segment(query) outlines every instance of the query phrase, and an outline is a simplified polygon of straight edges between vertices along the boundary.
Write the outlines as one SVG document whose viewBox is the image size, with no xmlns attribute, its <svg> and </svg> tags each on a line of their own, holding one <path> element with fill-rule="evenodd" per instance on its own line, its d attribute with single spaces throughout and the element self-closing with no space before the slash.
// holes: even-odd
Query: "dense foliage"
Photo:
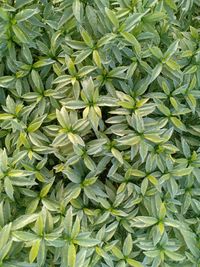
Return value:
<svg viewBox="0 0 200 267">
<path fill-rule="evenodd" d="M 0 226 L 0 266 L 5 267 L 146 267 L 173 267 L 179 264 L 183 267 L 200 267 L 200 261 L 200 92 L 200 4 L 199 0 L 33 0 L 0 0 Z"/>
</svg>

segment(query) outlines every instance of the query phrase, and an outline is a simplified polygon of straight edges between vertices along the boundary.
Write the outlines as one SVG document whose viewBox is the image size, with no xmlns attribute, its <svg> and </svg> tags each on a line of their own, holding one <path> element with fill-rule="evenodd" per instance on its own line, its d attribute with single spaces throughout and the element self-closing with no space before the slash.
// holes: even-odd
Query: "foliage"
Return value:
<svg viewBox="0 0 200 267">
<path fill-rule="evenodd" d="M 0 226 L 0 267 L 129 267 L 173 267 L 180 263 L 184 267 L 200 267 L 200 147 L 200 45 L 200 7 L 199 0 L 64 0 L 14 0 L 0 0 Z"/>
</svg>

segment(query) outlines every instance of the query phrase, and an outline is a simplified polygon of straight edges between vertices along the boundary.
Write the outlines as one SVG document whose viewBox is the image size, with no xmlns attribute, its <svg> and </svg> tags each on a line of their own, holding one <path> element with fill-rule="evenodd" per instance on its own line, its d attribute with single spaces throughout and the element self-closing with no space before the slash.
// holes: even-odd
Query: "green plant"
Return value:
<svg viewBox="0 0 200 267">
<path fill-rule="evenodd" d="M 200 267 L 200 261 L 200 151 L 199 147 L 200 137 L 200 40 L 199 29 L 200 7 L 199 0 L 95 0 L 91 1 L 71 0 L 0 0 L 0 266 L 9 267 L 172 267 L 178 264 L 185 267 Z"/>
</svg>

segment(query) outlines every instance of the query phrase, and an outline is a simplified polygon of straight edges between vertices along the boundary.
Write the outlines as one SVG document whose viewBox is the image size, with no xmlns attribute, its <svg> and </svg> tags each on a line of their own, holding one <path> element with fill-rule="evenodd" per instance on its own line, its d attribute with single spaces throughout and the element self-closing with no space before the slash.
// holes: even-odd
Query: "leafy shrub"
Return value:
<svg viewBox="0 0 200 267">
<path fill-rule="evenodd" d="M 0 174 L 1 181 L 0 210 L 0 267 L 34 267 L 38 266 L 63 267 L 123 267 L 127 266 L 140 267 L 172 267 L 180 264 L 184 267 L 200 266 L 200 229 L 199 225 L 200 205 L 200 112 L 199 97 L 200 80 L 199 17 L 200 5 L 198 0 L 95 0 L 91 1 L 71 0 L 14 0 L 0 1 Z"/>
</svg>

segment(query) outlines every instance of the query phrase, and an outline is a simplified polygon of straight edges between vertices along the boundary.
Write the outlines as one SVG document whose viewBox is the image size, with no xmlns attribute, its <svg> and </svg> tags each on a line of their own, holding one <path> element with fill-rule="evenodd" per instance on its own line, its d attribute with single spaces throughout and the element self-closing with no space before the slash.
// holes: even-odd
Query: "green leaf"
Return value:
<svg viewBox="0 0 200 267">
<path fill-rule="evenodd" d="M 109 19 L 116 28 L 119 28 L 119 22 L 117 17 L 115 13 L 111 10 L 106 7 L 105 9 L 106 15 L 107 15 Z"/>
<path fill-rule="evenodd" d="M 95 66 L 86 66 L 82 67 L 79 71 L 78 76 L 81 78 L 94 71 L 96 68 Z"/>
<path fill-rule="evenodd" d="M 2 262 L 5 257 L 6 259 L 7 254 L 10 252 L 13 241 L 11 240 L 1 249 L 0 254 L 0 259 Z"/>
<path fill-rule="evenodd" d="M 33 64 L 34 69 L 35 68 L 39 68 L 47 66 L 52 64 L 55 63 L 55 60 L 47 58 L 45 58 L 40 60 L 39 60 Z"/>
<path fill-rule="evenodd" d="M 67 212 L 64 220 L 64 229 L 67 235 L 71 236 L 72 226 L 72 215 L 73 217 L 72 212 L 72 207 L 70 207 Z"/>
<path fill-rule="evenodd" d="M 34 261 L 38 255 L 38 254 L 40 247 L 40 242 L 41 242 L 40 240 L 36 240 L 33 244 L 30 251 L 29 256 L 29 261 L 30 263 L 34 262 Z"/>
<path fill-rule="evenodd" d="M 99 48 L 107 44 L 112 41 L 112 40 L 116 38 L 116 35 L 112 33 L 109 33 L 107 34 L 101 38 L 100 39 L 99 41 L 98 39 L 97 46 Z"/>
<path fill-rule="evenodd" d="M 134 35 L 131 34 L 127 32 L 124 32 L 120 34 L 126 39 L 124 40 L 126 40 L 131 44 L 132 44 L 135 50 L 138 55 L 141 53 L 141 48 L 140 44 L 134 36 Z"/>
<path fill-rule="evenodd" d="M 69 114 L 68 113 L 64 107 L 61 107 L 63 108 L 59 111 L 60 110 L 56 110 L 56 116 L 58 121 L 63 128 L 68 128 L 70 124 Z"/>
<path fill-rule="evenodd" d="M 166 61 L 166 65 L 173 70 L 178 70 L 176 71 L 180 70 L 180 65 L 177 63 L 175 63 L 177 62 L 171 59 L 170 59 Z"/>
<path fill-rule="evenodd" d="M 64 104 L 66 108 L 71 109 L 81 109 L 86 107 L 86 105 L 83 101 L 79 100 L 72 100 L 68 101 Z"/>
<path fill-rule="evenodd" d="M 135 260 L 131 259 L 127 259 L 127 263 L 131 266 L 136 267 L 144 267 L 144 265 L 143 265 L 139 262 Z"/>
<path fill-rule="evenodd" d="M 73 0 L 72 10 L 73 8 L 73 13 L 78 22 L 81 22 L 82 16 L 82 4 L 79 0 L 75 0 L 74 2 Z"/>
<path fill-rule="evenodd" d="M 8 21 L 9 19 L 8 11 L 7 13 L 1 6 L 0 9 L 0 18 L 5 21 Z"/>
<path fill-rule="evenodd" d="M 76 257 L 76 249 L 74 245 L 75 244 L 70 244 L 68 248 L 68 266 L 71 267 L 75 267 Z"/>
<path fill-rule="evenodd" d="M 112 147 L 111 152 L 116 159 L 122 164 L 123 164 L 123 158 L 121 154 L 117 149 L 113 148 Z"/>
<path fill-rule="evenodd" d="M 44 231 L 44 220 L 43 215 L 44 214 L 40 213 L 36 221 L 35 226 L 35 230 L 38 236 L 42 236 Z"/>
<path fill-rule="evenodd" d="M 33 69 L 31 72 L 31 77 L 33 81 L 33 82 L 37 89 L 40 89 L 40 91 L 40 92 L 44 91 L 42 90 L 41 89 L 43 89 L 43 85 L 40 78 L 39 73 L 35 70 Z"/>
<path fill-rule="evenodd" d="M 91 49 L 93 46 L 93 40 L 92 39 L 86 30 L 82 29 L 81 32 L 80 32 L 83 39 L 86 45 L 90 47 Z"/>
<path fill-rule="evenodd" d="M 6 225 L 1 229 L 0 234 L 0 250 L 6 245 L 9 240 L 11 233 L 11 226 L 12 224 L 10 223 Z"/>
<path fill-rule="evenodd" d="M 140 136 L 135 136 L 129 135 L 131 136 L 127 136 L 120 138 L 122 139 L 118 139 L 118 142 L 123 143 L 121 144 L 132 146 L 139 143 L 141 139 Z"/>
<path fill-rule="evenodd" d="M 13 118 L 14 116 L 11 114 L 3 113 L 1 114 L 0 115 L 0 120 L 8 120 Z"/>
<path fill-rule="evenodd" d="M 80 237 L 77 237 L 74 241 L 74 243 L 80 245 L 78 246 L 86 247 L 90 248 L 88 247 L 93 247 L 99 244 L 100 242 L 99 240 L 95 239 L 88 239 L 90 238 L 85 239 Z"/>
<path fill-rule="evenodd" d="M 99 54 L 98 50 L 93 50 L 93 59 L 96 65 L 100 68 L 101 68 L 101 64 L 102 64 L 100 55 Z"/>
<path fill-rule="evenodd" d="M 165 203 L 161 203 L 159 213 L 159 217 L 162 221 L 163 219 L 166 215 L 166 207 Z"/>
<path fill-rule="evenodd" d="M 20 42 L 23 43 L 27 43 L 29 42 L 29 38 L 28 37 L 25 33 L 25 32 L 22 31 L 18 25 L 13 25 L 12 28 L 15 34 L 15 35 Z"/>
<path fill-rule="evenodd" d="M 123 78 L 123 76 L 122 76 L 124 73 L 128 68 L 129 67 L 123 66 L 119 67 L 117 67 L 112 70 L 108 73 L 108 76 L 111 78 Z"/>
<path fill-rule="evenodd" d="M 78 216 L 77 216 L 74 224 L 72 229 L 71 236 L 73 239 L 76 238 L 80 231 L 80 220 Z"/>
<path fill-rule="evenodd" d="M 123 259 L 124 257 L 123 253 L 120 251 L 120 249 L 115 246 L 112 248 L 112 251 L 115 257 L 117 257 L 119 259 Z"/>
<path fill-rule="evenodd" d="M 134 219 L 133 226 L 136 227 L 140 228 L 152 226 L 153 225 L 157 223 L 158 222 L 157 218 L 151 217 L 152 216 L 147 217 L 149 216 L 138 216 Z"/>
<path fill-rule="evenodd" d="M 15 19 L 19 22 L 25 21 L 27 20 L 36 14 L 39 13 L 39 9 L 37 8 L 33 8 L 35 9 L 26 9 L 22 10 L 16 14 Z"/>
<path fill-rule="evenodd" d="M 169 117 L 171 113 L 168 107 L 167 107 L 162 104 L 158 104 L 157 107 L 164 115 L 168 117 L 168 115 Z"/>
<path fill-rule="evenodd" d="M 85 250 L 80 250 L 80 251 L 77 255 L 76 262 L 76 266 L 84 267 L 84 264 L 86 256 L 87 250 L 83 249 Z"/>
<path fill-rule="evenodd" d="M 43 122 L 46 117 L 46 115 L 39 117 L 34 119 L 29 125 L 27 129 L 29 133 L 35 132 L 35 131 L 39 129 Z"/>
<path fill-rule="evenodd" d="M 174 116 L 170 117 L 171 123 L 172 121 L 173 125 L 182 131 L 186 131 L 186 128 L 184 124 L 176 117 L 172 117 Z"/>
<path fill-rule="evenodd" d="M 171 251 L 167 251 L 167 249 L 164 253 L 171 259 L 174 261 L 183 261 L 185 258 L 185 256 L 178 253 Z"/>
<path fill-rule="evenodd" d="M 26 0 L 26 2 L 25 2 L 22 0 L 16 0 L 16 2 L 15 6 L 17 9 L 22 7 L 27 4 L 33 2 L 33 0 Z"/>
<path fill-rule="evenodd" d="M 38 237 L 38 236 L 32 233 L 23 231 L 14 231 L 12 235 L 15 236 L 13 237 L 20 241 L 26 241 L 26 242 L 30 241 L 34 241 L 39 238 Z"/>
<path fill-rule="evenodd" d="M 74 145 L 79 144 L 82 146 L 85 146 L 85 144 L 81 137 L 79 135 L 75 134 L 74 134 L 70 132 L 69 134 L 68 132 L 68 137 L 71 143 L 72 142 Z"/>
<path fill-rule="evenodd" d="M 7 87 L 11 82 L 15 80 L 15 77 L 13 76 L 4 76 L 0 77 L 0 87 L 3 87 L 7 88 Z"/>
<path fill-rule="evenodd" d="M 159 137 L 159 135 L 152 133 L 154 134 L 149 133 L 151 134 L 144 134 L 144 138 L 154 143 L 159 143 L 163 140 Z"/>
<path fill-rule="evenodd" d="M 33 222 L 38 218 L 38 214 L 36 212 L 35 214 L 25 215 L 23 215 L 19 217 L 15 220 L 13 221 L 12 226 L 12 230 L 16 230 L 21 229 L 25 226 Z"/>
<path fill-rule="evenodd" d="M 188 175 L 192 172 L 192 168 L 180 168 L 178 169 L 174 169 L 172 172 L 173 175 L 177 176 L 181 176 Z"/>
<path fill-rule="evenodd" d="M 162 70 L 162 64 L 160 63 L 158 63 L 154 69 L 153 69 L 151 74 L 149 83 L 152 83 L 160 74 Z"/>
<path fill-rule="evenodd" d="M 54 180 L 54 179 L 53 177 L 52 181 L 45 185 L 42 189 L 40 193 L 40 197 L 42 198 L 46 196 L 48 193 L 53 184 Z"/>
<path fill-rule="evenodd" d="M 123 247 L 123 253 L 126 257 L 127 256 L 132 252 L 133 245 L 133 242 L 131 234 L 128 234 L 124 242 Z"/>
<path fill-rule="evenodd" d="M 79 64 L 80 63 L 87 58 L 88 58 L 88 57 L 92 52 L 90 48 L 89 49 L 85 49 L 80 52 L 76 57 L 75 62 L 74 60 L 74 64 Z"/>
<path fill-rule="evenodd" d="M 132 169 L 132 167 L 129 171 L 129 174 L 137 177 L 144 177 L 146 175 L 145 172 L 142 171 L 137 169 Z"/>
<path fill-rule="evenodd" d="M 13 200 L 13 196 L 14 192 L 13 186 L 11 181 L 7 176 L 4 181 L 4 186 L 6 194 L 10 197 L 9 198 Z"/>
<path fill-rule="evenodd" d="M 144 18 L 145 14 L 149 11 L 147 10 L 143 13 L 135 13 L 127 18 L 124 23 L 126 33 L 127 32 L 131 32 L 133 30 L 137 23 L 139 23 L 141 20 L 143 16 Z"/>
<path fill-rule="evenodd" d="M 159 59 L 162 59 L 163 55 L 163 54 L 160 48 L 156 46 L 152 46 L 154 47 L 150 47 L 149 49 L 154 56 Z"/>
<path fill-rule="evenodd" d="M 175 10 L 177 10 L 177 8 L 176 3 L 172 0 L 165 0 L 165 3 L 171 8 Z"/>
<path fill-rule="evenodd" d="M 170 59 L 173 54 L 177 51 L 179 44 L 179 40 L 174 41 L 170 46 L 169 46 L 167 50 L 164 54 L 164 62 L 165 62 Z"/>
<path fill-rule="evenodd" d="M 184 229 L 181 228 L 183 227 L 179 227 L 179 229 L 183 237 L 188 248 L 195 257 L 198 257 L 199 249 L 198 251 L 197 243 L 197 239 L 195 233 L 192 232 Z"/>
</svg>

